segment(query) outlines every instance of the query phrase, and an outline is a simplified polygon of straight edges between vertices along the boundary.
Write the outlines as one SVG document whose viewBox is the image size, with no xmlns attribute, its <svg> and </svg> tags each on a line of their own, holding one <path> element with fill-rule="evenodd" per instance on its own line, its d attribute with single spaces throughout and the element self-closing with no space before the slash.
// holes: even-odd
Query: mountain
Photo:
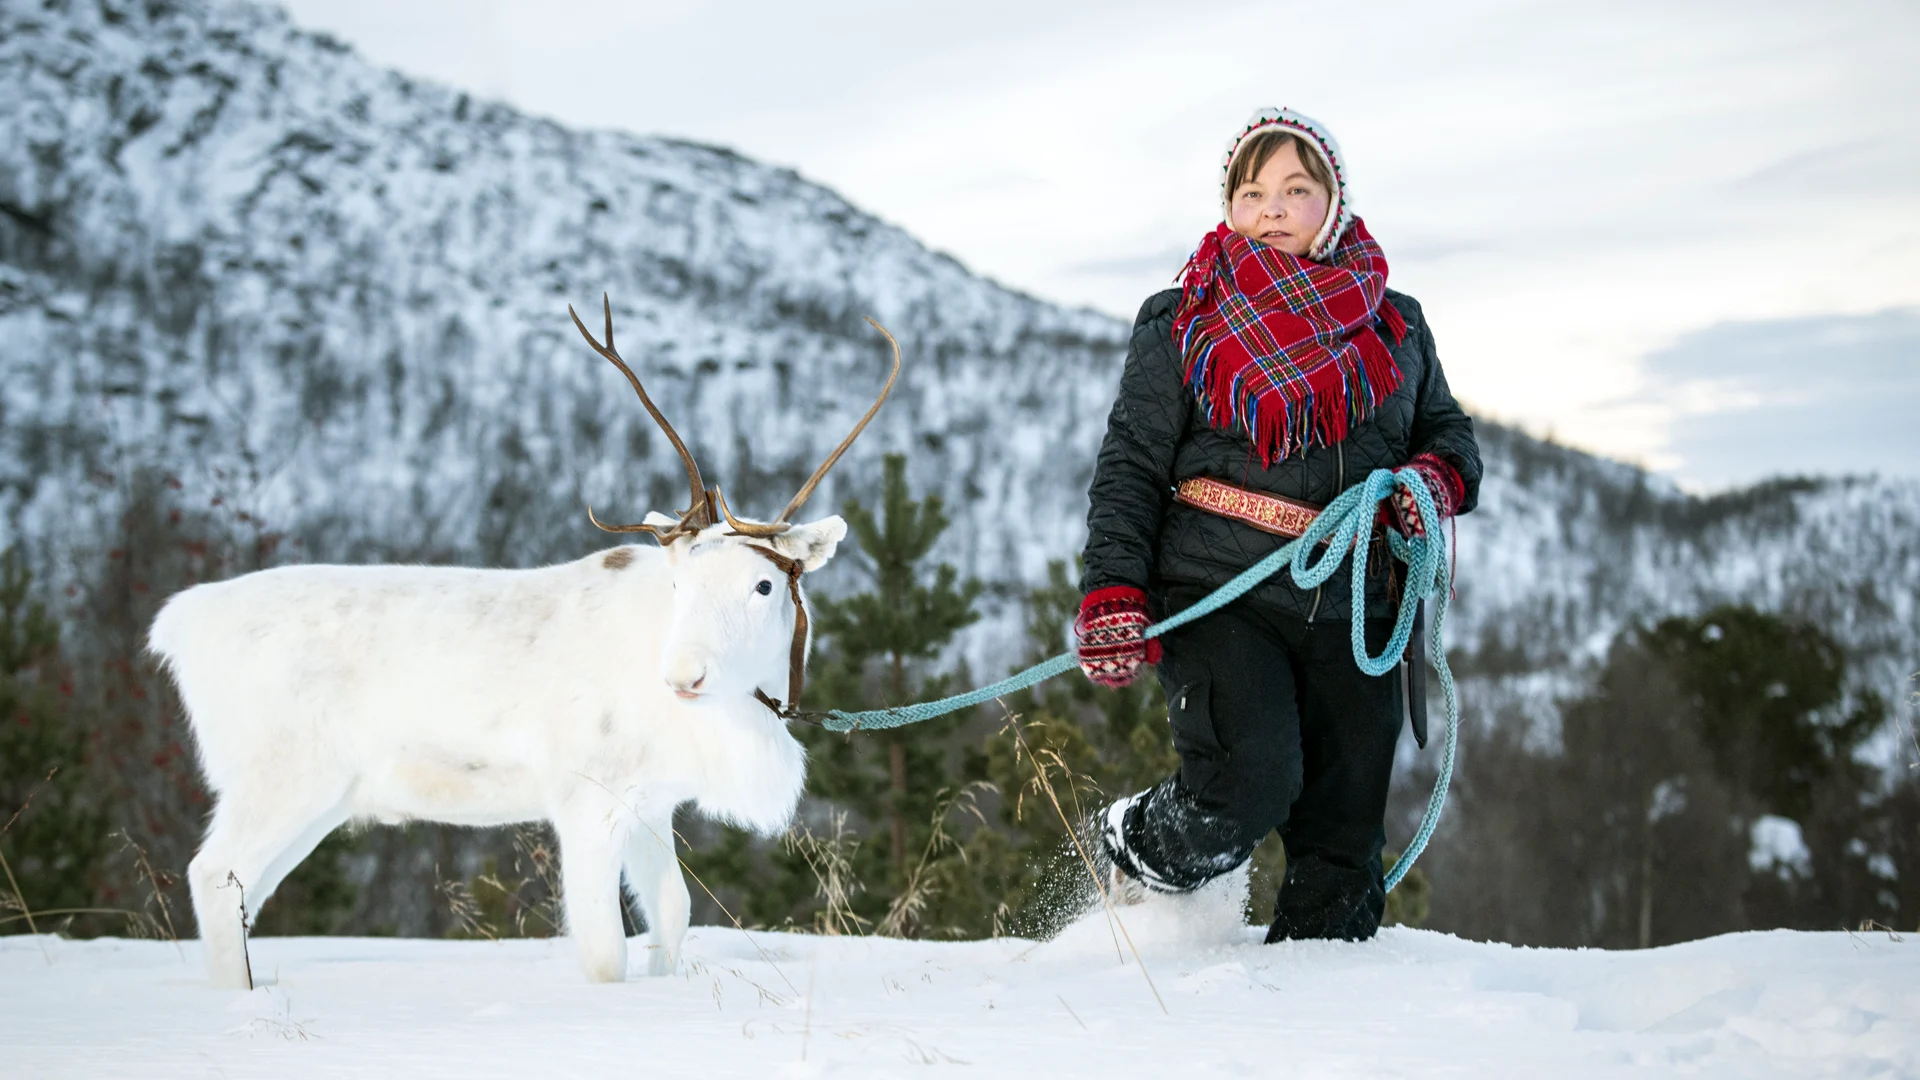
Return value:
<svg viewBox="0 0 1920 1080">
<path fill-rule="evenodd" d="M 1486 424 L 1481 430 L 1487 473 L 1478 510 L 1459 520 L 1457 631 L 1465 671 L 1496 685 L 1537 719 L 1548 719 L 1554 701 L 1586 665 L 1599 660 L 1622 626 L 1739 602 L 1811 622 L 1847 647 L 1859 687 L 1876 690 L 1901 718 L 1911 715 L 1912 678 L 1920 669 L 1920 482 L 1871 478 L 1784 478 L 1709 497 L 1692 496 L 1647 472 Z M 1875 750 L 1890 759 L 1911 722 L 1900 718 Z"/>
<path fill-rule="evenodd" d="M 939 554 L 1000 590 L 1002 607 L 969 644 L 981 663 L 1007 660 L 1013 586 L 1041 580 L 1047 560 L 1072 557 L 1084 535 L 1084 494 L 1129 330 L 1101 313 L 1064 309 L 987 281 L 819 185 L 720 148 L 614 132 L 579 131 L 369 65 L 334 39 L 296 29 L 276 10 L 242 3 L 17 1 L 0 8 L 0 535 L 57 553 L 113 519 L 140 464 L 161 466 L 183 489 L 230 501 L 301 541 L 304 558 L 530 563 L 573 557 L 608 541 L 586 523 L 582 502 L 628 521 L 685 500 L 678 463 L 617 374 L 580 342 L 565 313 L 612 296 L 620 347 L 737 509 L 771 514 L 866 407 L 883 379 L 888 351 L 862 318 L 870 314 L 900 336 L 907 364 L 890 404 L 808 506 L 818 515 L 873 487 L 882 450 L 908 453 L 914 486 L 941 492 L 955 521 Z M 1543 712 L 1624 624 L 1732 599 L 1813 619 L 1855 651 L 1864 682 L 1897 701 L 1920 662 L 1920 483 L 1867 479 L 1784 480 L 1713 498 L 1693 497 L 1642 471 L 1482 424 L 1488 472 L 1481 509 L 1461 521 L 1456 641 L 1465 669 L 1501 699 Z M 828 568 L 817 588 L 845 589 L 859 580 L 850 559 Z"/>
<path fill-rule="evenodd" d="M 630 519 L 686 501 L 676 460 L 618 375 L 580 341 L 566 314 L 570 303 L 592 316 L 603 291 L 613 298 L 619 344 L 736 509 L 770 515 L 870 403 L 886 373 L 887 348 L 861 317 L 871 314 L 899 336 L 908 359 L 893 400 L 808 509 L 823 515 L 876 474 L 881 449 L 910 452 L 916 482 L 942 488 L 967 513 L 948 554 L 962 566 L 995 578 L 1035 576 L 1047 556 L 1071 552 L 1107 382 L 1125 327 L 993 286 L 817 185 L 716 148 L 609 132 L 579 132 L 369 66 L 334 41 L 294 29 L 276 10 L 233 4 L 10 4 L 4 11 L 0 110 L 0 326 L 6 369 L 5 521 L 31 534 L 53 526 L 47 514 L 116 458 L 167 461 L 186 479 L 258 475 L 239 495 L 326 558 L 397 554 L 516 563 L 572 556 L 605 539 L 586 524 L 582 501 Z"/>
</svg>

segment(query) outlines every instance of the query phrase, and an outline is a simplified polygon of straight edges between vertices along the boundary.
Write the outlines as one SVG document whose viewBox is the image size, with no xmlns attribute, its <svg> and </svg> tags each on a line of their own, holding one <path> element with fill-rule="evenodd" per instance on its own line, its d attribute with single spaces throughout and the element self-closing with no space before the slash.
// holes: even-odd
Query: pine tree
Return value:
<svg viewBox="0 0 1920 1080">
<path fill-rule="evenodd" d="M 1697 616 L 1666 618 L 1643 635 L 1646 647 L 1667 666 L 1688 698 L 1701 739 L 1710 750 L 1722 779 L 1751 800 L 1755 808 L 1799 821 L 1811 813 L 1819 787 L 1841 779 L 1853 768 L 1853 751 L 1886 721 L 1886 703 L 1877 693 L 1865 692 L 1851 710 L 1844 711 L 1846 657 L 1840 645 L 1817 627 L 1780 618 L 1743 606 L 1721 606 Z"/>
<path fill-rule="evenodd" d="M 1691 618 L 1667 618 L 1642 635 L 1647 649 L 1666 668 L 1684 696 L 1688 721 L 1710 756 L 1711 771 L 1730 793 L 1733 815 L 1742 839 L 1761 814 L 1790 819 L 1799 829 L 1809 857 L 1805 866 L 1789 870 L 1754 867 L 1741 896 L 1742 921 L 1755 927 L 1786 926 L 1809 929 L 1856 925 L 1867 918 L 1892 924 L 1906 914 L 1873 867 L 1875 854 L 1885 857 L 1898 848 L 1879 770 L 1857 759 L 1854 752 L 1886 724 L 1887 701 L 1870 688 L 1848 694 L 1846 651 L 1819 627 L 1731 604 Z M 1895 866 L 1895 876 L 1912 871 Z"/>
<path fill-rule="evenodd" d="M 106 851 L 108 827 L 87 796 L 84 735 L 73 718 L 70 684 L 59 654 L 59 628 L 33 595 L 33 579 L 18 548 L 10 548 L 0 555 L 0 826 L 0 853 L 6 854 L 8 874 L 0 882 L 0 933 L 69 928 L 73 919 L 29 918 L 28 911 L 60 911 L 93 906 L 96 882 Z"/>
<path fill-rule="evenodd" d="M 867 591 L 817 603 L 817 625 L 825 654 L 810 688 L 815 703 L 838 708 L 900 705 L 947 692 L 953 678 L 928 669 L 959 631 L 979 619 L 975 603 L 983 587 L 976 581 L 961 581 L 951 564 L 926 565 L 931 551 L 950 523 L 937 493 L 914 500 L 907 485 L 905 455 L 886 456 L 879 513 L 852 499 L 841 511 L 874 587 Z M 958 714 L 901 730 L 812 737 L 809 790 L 871 824 L 886 823 L 886 891 L 872 890 L 870 903 L 894 899 L 906 885 L 934 827 L 930 817 L 953 786 L 951 738 L 967 717 Z M 870 840 L 863 845 L 870 869 L 880 849 Z"/>
<path fill-rule="evenodd" d="M 1524 726 L 1509 719 L 1482 735 L 1459 793 L 1462 806 L 1438 858 L 1455 890 L 1436 898 L 1444 930 L 1534 946 L 1654 947 L 1732 931 L 1780 927 L 1834 929 L 1868 920 L 1910 925 L 1915 907 L 1894 887 L 1913 873 L 1912 789 L 1891 785 L 1853 753 L 1883 723 L 1885 700 L 1865 688 L 1849 694 L 1845 652 L 1819 628 L 1746 607 L 1729 606 L 1622 630 L 1586 691 L 1561 703 L 1555 746 L 1527 745 Z M 1754 850 L 1752 826 L 1763 815 L 1788 818 L 1800 832 L 1809 856 L 1803 865 L 1770 865 Z"/>
</svg>

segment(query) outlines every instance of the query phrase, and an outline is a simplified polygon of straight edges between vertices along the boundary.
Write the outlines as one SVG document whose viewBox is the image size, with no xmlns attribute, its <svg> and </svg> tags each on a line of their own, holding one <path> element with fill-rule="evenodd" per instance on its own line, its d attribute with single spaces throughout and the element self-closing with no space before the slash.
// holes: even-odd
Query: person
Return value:
<svg viewBox="0 0 1920 1080">
<path fill-rule="evenodd" d="M 1391 558 L 1370 557 L 1363 610 L 1350 610 L 1351 565 L 1320 587 L 1303 591 L 1284 570 L 1220 610 L 1152 640 L 1143 629 L 1193 603 L 1302 532 L 1314 511 L 1377 468 L 1413 467 L 1427 483 L 1440 521 L 1424 521 L 1404 491 L 1384 505 L 1372 542 L 1384 554 L 1384 526 L 1414 535 L 1474 508 L 1482 472 L 1473 425 L 1450 391 L 1419 303 L 1387 288 L 1388 261 L 1354 210 L 1345 157 L 1323 125 L 1287 109 L 1262 110 L 1231 140 L 1223 165 L 1223 223 L 1202 237 L 1176 288 L 1154 294 L 1141 307 L 1091 485 L 1081 607 L 1073 627 L 1081 667 L 1097 684 L 1125 686 L 1145 664 L 1157 666 L 1179 769 L 1157 786 L 1111 804 L 1091 822 L 1115 884 L 1132 891 L 1190 891 L 1246 862 L 1268 831 L 1279 829 L 1288 861 L 1268 939 L 1369 939 L 1384 915 L 1384 814 L 1404 702 L 1396 673 L 1367 677 L 1352 658 L 1349 620 L 1362 619 L 1368 649 L 1377 656 L 1390 636 L 1398 583 Z"/>
</svg>

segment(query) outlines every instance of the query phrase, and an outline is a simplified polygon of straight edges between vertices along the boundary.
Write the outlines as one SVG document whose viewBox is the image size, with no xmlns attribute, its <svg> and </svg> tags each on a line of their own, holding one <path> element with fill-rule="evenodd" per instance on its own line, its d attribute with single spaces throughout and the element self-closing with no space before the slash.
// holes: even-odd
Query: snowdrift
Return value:
<svg viewBox="0 0 1920 1080">
<path fill-rule="evenodd" d="M 201 978 L 197 942 L 71 941 L 45 936 L 0 938 L 0 1038 L 7 1077 L 474 1077 L 493 1076 L 831 1077 L 904 1076 L 931 1065 L 985 1076 L 1206 1077 L 1466 1076 L 1583 1078 L 1681 1074 L 1721 1077 L 1887 1077 L 1920 1075 L 1920 941 L 1883 934 L 1752 932 L 1640 952 L 1529 950 L 1392 927 L 1370 943 L 1258 944 L 1258 928 L 1239 928 L 1211 942 L 1195 937 L 1194 922 L 1146 914 L 1126 920 L 1154 986 L 1096 915 L 1048 944 L 1016 939 L 939 943 L 695 928 L 678 975 L 602 987 L 583 984 L 568 941 L 459 942 L 385 939 L 258 938 L 251 945 L 260 986 L 252 992 L 211 990 Z"/>
</svg>

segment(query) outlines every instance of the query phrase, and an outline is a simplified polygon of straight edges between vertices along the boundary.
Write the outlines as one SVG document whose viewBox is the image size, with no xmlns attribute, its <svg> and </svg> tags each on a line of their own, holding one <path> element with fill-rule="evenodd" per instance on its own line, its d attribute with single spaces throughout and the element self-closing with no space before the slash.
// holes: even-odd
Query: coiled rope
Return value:
<svg viewBox="0 0 1920 1080">
<path fill-rule="evenodd" d="M 1418 830 L 1384 879 L 1390 892 L 1413 866 L 1438 824 L 1454 768 L 1458 737 L 1457 691 L 1443 648 L 1443 627 L 1452 590 L 1444 534 L 1432 526 L 1422 536 L 1409 539 L 1390 529 L 1387 533 L 1391 554 L 1408 565 L 1407 577 L 1389 642 L 1378 656 L 1368 654 L 1364 638 L 1365 583 L 1371 536 L 1378 504 L 1400 486 L 1410 493 L 1424 523 L 1439 522 L 1431 495 L 1418 471 L 1376 469 L 1361 483 L 1338 495 L 1316 518 L 1302 537 L 1276 550 L 1193 605 L 1144 630 L 1144 637 L 1153 638 L 1215 611 L 1241 597 L 1285 566 L 1300 589 L 1323 586 L 1349 558 L 1352 564 L 1351 641 L 1355 663 L 1367 675 L 1378 677 L 1392 669 L 1406 651 L 1421 598 L 1433 599 L 1427 654 L 1437 673 L 1445 700 L 1446 726 L 1441 767 Z M 823 727 L 840 732 L 896 728 L 976 706 L 1078 667 L 1077 657 L 1070 651 L 1041 662 L 997 682 L 963 693 L 927 702 L 866 711 L 831 710 L 822 717 Z"/>
</svg>

